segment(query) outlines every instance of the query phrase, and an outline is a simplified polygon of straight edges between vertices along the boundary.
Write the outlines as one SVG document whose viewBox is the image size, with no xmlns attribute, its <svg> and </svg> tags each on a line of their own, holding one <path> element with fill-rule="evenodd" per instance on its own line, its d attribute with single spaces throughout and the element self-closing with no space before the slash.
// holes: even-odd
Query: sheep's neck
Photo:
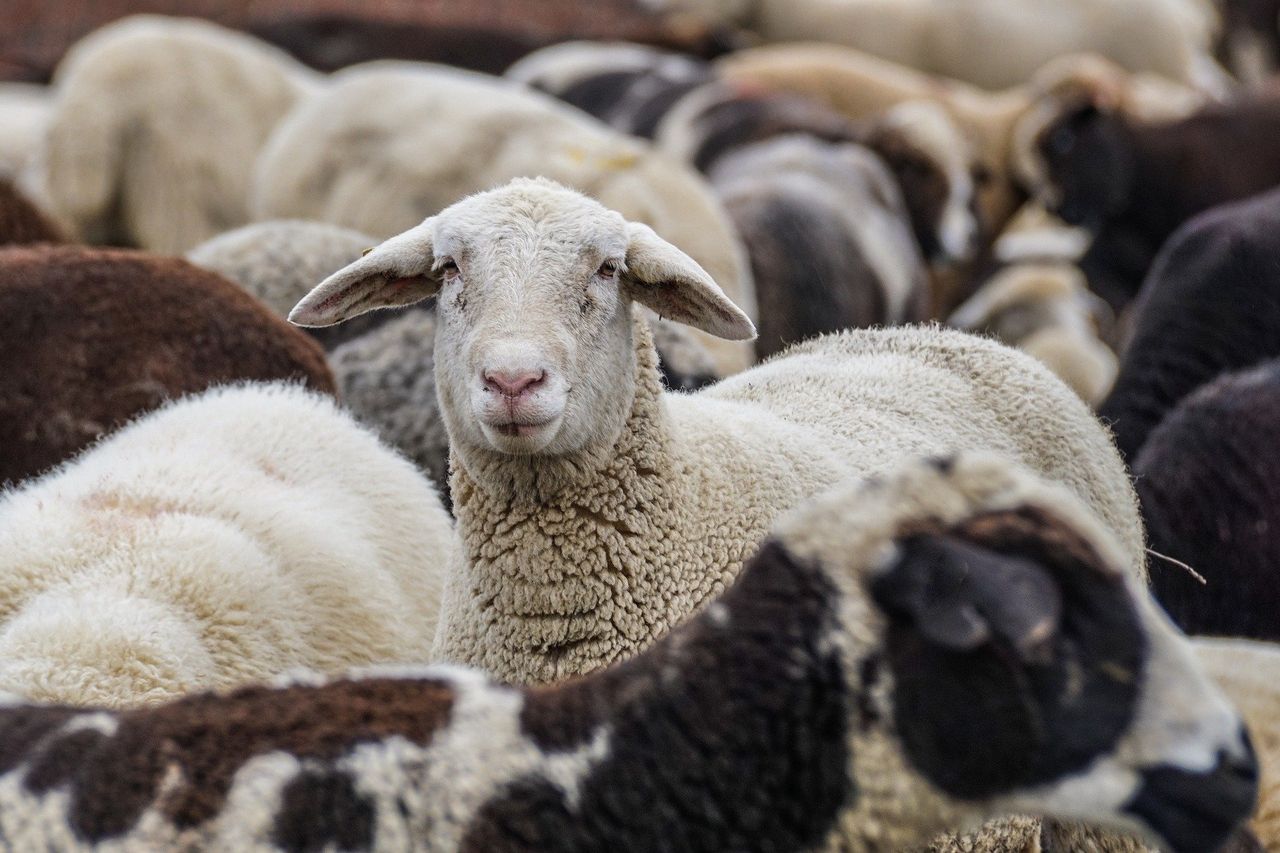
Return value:
<svg viewBox="0 0 1280 853">
<path fill-rule="evenodd" d="M 850 726 L 858 724 L 860 684 L 849 684 L 842 643 L 832 640 L 839 633 L 836 590 L 818 569 L 797 563 L 781 544 L 769 541 L 743 574 L 738 584 L 693 621 L 640 656 L 593 678 L 529 692 L 521 714 L 522 731 L 546 753 L 565 753 L 603 740 L 603 753 L 576 786 L 576 804 L 563 803 L 564 794 L 549 783 L 543 797 L 524 790 L 491 801 L 478 816 L 465 849 L 502 849 L 505 829 L 519 826 L 522 840 L 540 849 L 724 849 L 802 850 L 817 847 L 832 831 L 841 813 L 857 796 L 850 779 Z"/>
<path fill-rule="evenodd" d="M 588 671 L 634 653 L 684 619 L 701 601 L 686 601 L 671 594 L 681 586 L 669 577 L 680 569 L 663 556 L 670 548 L 653 528 L 652 518 L 677 512 L 670 433 L 656 358 L 647 326 L 636 324 L 636 391 L 627 422 L 615 442 L 568 459 L 525 459 L 507 456 L 484 459 L 453 460 L 451 486 L 463 549 L 467 604 L 484 633 L 468 637 L 450 636 L 440 650 L 446 657 L 479 666 L 504 679 L 527 682 L 549 681 Z"/>
</svg>

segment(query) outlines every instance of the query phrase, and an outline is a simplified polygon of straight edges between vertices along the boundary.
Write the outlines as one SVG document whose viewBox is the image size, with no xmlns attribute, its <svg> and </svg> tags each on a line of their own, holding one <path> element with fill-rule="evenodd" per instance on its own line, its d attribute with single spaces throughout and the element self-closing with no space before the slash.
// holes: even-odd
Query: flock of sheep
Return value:
<svg viewBox="0 0 1280 853">
<path fill-rule="evenodd" d="M 0 482 L 0 847 L 16 850 L 818 850 L 980 853 L 1280 851 L 1280 456 L 1280 85 L 1267 83 L 1280 41 L 1227 0 L 889 0 L 646 0 L 617 19 L 705 44 L 711 32 L 749 33 L 755 44 L 709 59 L 660 44 L 552 39 L 496 75 L 422 62 L 381 60 L 322 74 L 259 38 L 196 19 L 132 16 L 90 33 L 67 52 L 49 85 L 0 84 Z"/>
</svg>

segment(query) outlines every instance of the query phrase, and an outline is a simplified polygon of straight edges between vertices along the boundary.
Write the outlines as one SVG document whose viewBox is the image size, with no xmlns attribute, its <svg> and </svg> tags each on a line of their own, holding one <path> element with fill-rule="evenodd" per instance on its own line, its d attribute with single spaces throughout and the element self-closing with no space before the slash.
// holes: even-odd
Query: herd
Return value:
<svg viewBox="0 0 1280 853">
<path fill-rule="evenodd" d="M 430 25 L 359 13 L 213 21 L 146 14 L 113 20 L 65 47 L 46 82 L 0 83 L 0 638 L 0 846 L 13 850 L 924 851 L 931 853 L 1252 853 L 1280 846 L 1280 464 L 1280 87 L 1280 5 L 1246 0 L 610 0 L 590 4 L 450 0 L 421 9 Z"/>
</svg>

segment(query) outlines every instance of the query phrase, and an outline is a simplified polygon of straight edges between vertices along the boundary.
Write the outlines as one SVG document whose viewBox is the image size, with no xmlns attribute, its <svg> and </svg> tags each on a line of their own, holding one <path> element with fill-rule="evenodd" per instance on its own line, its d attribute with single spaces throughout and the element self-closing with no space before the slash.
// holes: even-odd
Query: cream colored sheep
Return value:
<svg viewBox="0 0 1280 853">
<path fill-rule="evenodd" d="M 908 848 L 939 828 L 1012 811 L 1076 816 L 1144 832 L 1176 853 L 1213 850 L 1247 814 L 1256 790 L 1255 764 L 1236 715 L 1139 583 L 1127 576 L 1125 552 L 1073 495 L 1001 460 L 976 455 L 910 462 L 877 485 L 843 484 L 782 520 L 731 591 L 665 639 L 618 668 L 547 689 L 515 688 L 455 667 L 372 669 L 339 680 L 307 676 L 125 713 L 0 703 L 0 835 L 15 848 L 39 850 L 297 850 L 535 851 L 834 851 L 874 853 Z"/>
<path fill-rule="evenodd" d="M 41 145 L 51 110 L 51 93 L 47 87 L 32 84 L 16 83 L 0 83 L 0 178 L 14 179 L 25 173 L 35 160 L 37 151 Z"/>
<path fill-rule="evenodd" d="M 1266 851 L 1280 849 L 1280 647 L 1272 643 L 1230 639 L 1194 638 L 1192 645 L 1199 663 L 1240 711 L 1248 726 L 1261 769 L 1259 801 L 1250 821 L 1250 827 Z"/>
<path fill-rule="evenodd" d="M 54 214 L 71 225 L 84 241 L 128 244 L 164 253 L 178 253 L 248 220 L 247 198 L 254 159 L 274 125 L 303 94 L 318 86 L 317 77 L 281 51 L 255 39 L 203 20 L 134 15 L 99 29 L 71 47 L 55 73 L 55 97 L 47 129 L 39 182 Z"/>
<path fill-rule="evenodd" d="M 633 323 L 632 303 L 722 337 L 750 338 L 753 326 L 696 263 L 647 228 L 552 182 L 521 180 L 465 200 L 390 241 L 321 284 L 290 316 L 303 326 L 335 323 L 370 309 L 437 296 L 435 363 L 438 392 L 452 448 L 452 496 L 465 546 L 447 592 L 436 649 L 444 658 L 478 665 L 504 679 L 546 682 L 597 668 L 638 652 L 728 586 L 777 514 L 840 478 L 879 470 L 906 455 L 980 446 L 1025 462 L 1084 497 L 1123 541 L 1132 572 L 1143 567 L 1142 533 L 1128 478 L 1107 434 L 1077 398 L 1034 360 L 987 340 L 934 328 L 901 328 L 822 337 L 695 395 L 663 394 L 647 327 Z"/>
<path fill-rule="evenodd" d="M 1118 360 L 1110 348 L 1100 340 L 1097 319 L 1111 313 L 1107 305 L 1089 291 L 1083 274 L 1077 267 L 1064 263 L 1027 263 L 1006 267 L 989 280 L 949 317 L 948 324 L 957 328 L 988 334 L 1037 358 L 1093 407 L 1108 394 L 1118 372 Z"/>
<path fill-rule="evenodd" d="M 402 459 L 353 422 L 330 400 L 292 385 L 247 384 L 184 398 L 138 420 L 63 467 L 0 497 L 0 687 L 36 700 L 121 707 L 165 701 L 193 690 L 230 687 L 305 666 L 327 672 L 367 663 L 425 661 L 434 632 L 443 572 L 454 550 L 451 523 L 432 486 Z"/>
<path fill-rule="evenodd" d="M 373 63 L 339 72 L 327 93 L 302 103 L 279 127 L 257 163 L 253 208 L 259 218 L 298 217 L 333 222 L 384 238 L 408 228 L 467 194 L 522 176 L 547 176 L 590 194 L 675 241 L 723 282 L 731 300 L 750 315 L 754 314 L 754 293 L 744 252 L 728 218 L 703 180 L 687 167 L 547 96 L 498 78 L 441 67 L 400 63 Z M 723 375 L 739 371 L 754 361 L 750 345 L 702 336 Z"/>
<path fill-rule="evenodd" d="M 1196 0 L 912 0 L 757 0 L 754 9 L 735 21 L 756 30 L 768 43 L 819 40 L 856 48 L 911 67 L 993 89 L 1023 84 L 1048 62 L 1061 56 L 1087 52 L 1099 54 L 1134 72 L 1149 72 L 1181 83 L 1224 94 L 1229 88 L 1229 78 L 1210 56 L 1216 22 Z M 666 5 L 679 6 L 690 0 L 666 0 Z M 712 8 L 718 3 L 692 0 Z"/>
</svg>

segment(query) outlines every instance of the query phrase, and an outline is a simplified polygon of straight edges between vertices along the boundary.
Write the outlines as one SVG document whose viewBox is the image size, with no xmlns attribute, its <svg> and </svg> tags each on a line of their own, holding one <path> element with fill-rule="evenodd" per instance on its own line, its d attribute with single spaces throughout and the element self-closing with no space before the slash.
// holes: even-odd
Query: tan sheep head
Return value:
<svg viewBox="0 0 1280 853">
<path fill-rule="evenodd" d="M 631 303 L 638 302 L 662 316 L 728 340 L 749 340 L 755 335 L 752 323 L 697 263 L 645 225 L 632 223 L 588 197 L 545 179 L 519 179 L 500 188 L 466 198 L 384 244 L 324 281 L 295 307 L 289 320 L 301 326 L 328 326 L 373 309 L 406 305 L 437 296 L 436 371 L 442 409 L 453 446 L 516 455 L 573 453 L 600 442 L 611 443 L 621 431 L 634 396 L 635 366 Z"/>
</svg>

